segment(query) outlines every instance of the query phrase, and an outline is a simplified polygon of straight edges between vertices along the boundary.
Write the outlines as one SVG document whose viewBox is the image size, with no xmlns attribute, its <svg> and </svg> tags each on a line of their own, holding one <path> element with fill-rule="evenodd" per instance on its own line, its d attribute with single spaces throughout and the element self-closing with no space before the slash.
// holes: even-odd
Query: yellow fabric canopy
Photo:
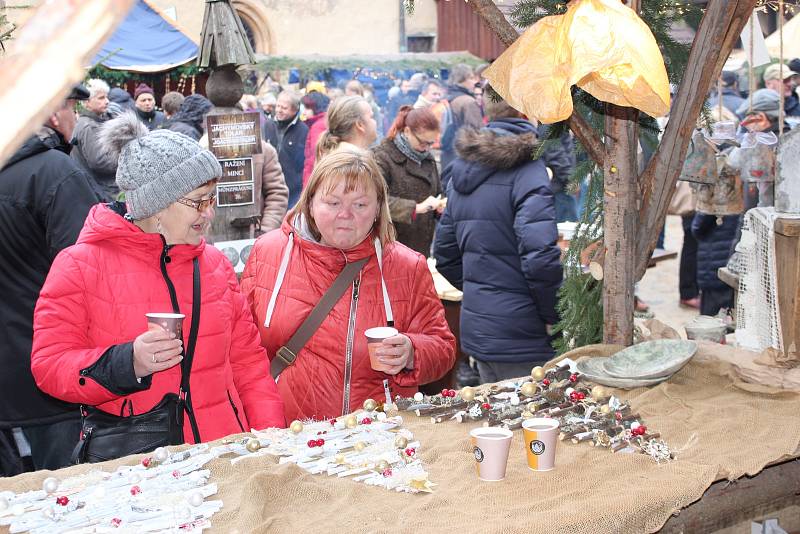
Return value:
<svg viewBox="0 0 800 534">
<path fill-rule="evenodd" d="M 571 85 L 577 85 L 600 100 L 622 106 L 634 107 L 654 117 L 668 114 L 670 101 L 669 82 L 662 55 L 651 31 L 635 12 L 617 0 L 573 0 L 564 15 L 544 17 L 521 35 L 484 73 L 494 89 L 511 105 L 528 116 L 545 123 L 552 123 L 567 119 L 572 113 L 573 105 L 570 91 Z"/>
</svg>

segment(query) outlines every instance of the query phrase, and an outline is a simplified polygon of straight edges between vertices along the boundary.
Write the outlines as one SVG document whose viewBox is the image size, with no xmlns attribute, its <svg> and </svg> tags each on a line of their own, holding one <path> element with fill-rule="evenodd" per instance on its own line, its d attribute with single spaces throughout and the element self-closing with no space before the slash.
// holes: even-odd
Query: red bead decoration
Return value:
<svg viewBox="0 0 800 534">
<path fill-rule="evenodd" d="M 578 375 L 573 373 L 573 374 L 570 375 L 569 380 L 571 382 L 577 382 L 578 378 Z"/>
<path fill-rule="evenodd" d="M 116 518 L 116 517 L 111 520 L 112 527 L 118 527 L 121 525 L 122 521 L 120 518 Z"/>
<path fill-rule="evenodd" d="M 316 446 L 316 440 L 312 440 L 314 439 L 307 441 L 307 446 L 310 448 L 312 448 Z"/>
<path fill-rule="evenodd" d="M 415 449 L 413 448 L 408 448 L 404 451 L 406 455 L 410 457 L 414 455 L 415 453 Z"/>
<path fill-rule="evenodd" d="M 577 392 L 577 396 L 578 400 L 584 400 L 586 396 L 584 392 L 579 392 L 581 391 Z"/>
<path fill-rule="evenodd" d="M 142 492 L 139 486 L 137 485 L 130 487 L 130 491 L 131 495 L 135 495 L 134 496 Z"/>
<path fill-rule="evenodd" d="M 648 428 L 644 425 L 641 425 L 639 428 L 641 432 L 640 431 L 641 435 L 644 435 L 646 433 L 647 429 Z"/>
<path fill-rule="evenodd" d="M 392 476 L 392 469 L 390 468 L 388 468 L 383 471 L 382 475 L 387 478 Z"/>
<path fill-rule="evenodd" d="M 545 386 L 549 386 L 551 382 L 550 381 L 550 380 L 546 378 L 542 380 L 542 384 Z"/>
<path fill-rule="evenodd" d="M 369 418 L 367 417 L 361 420 L 361 424 L 365 424 L 366 425 L 371 424 L 372 420 Z"/>
<path fill-rule="evenodd" d="M 572 402 L 576 402 L 578 399 L 578 393 L 574 391 L 572 391 L 571 393 L 570 391 L 569 397 Z"/>
<path fill-rule="evenodd" d="M 491 405 L 488 403 L 484 403 L 483 402 L 482 407 L 485 410 L 489 410 L 491 409 Z"/>
<path fill-rule="evenodd" d="M 452 398 L 456 397 L 456 391 L 452 389 L 451 389 L 449 390 L 448 391 L 448 396 Z"/>
<path fill-rule="evenodd" d="M 67 506 L 69 502 L 69 498 L 65 496 L 61 496 L 56 499 L 56 503 L 59 505 L 63 506 Z"/>
<path fill-rule="evenodd" d="M 331 426 L 335 426 L 336 422 L 336 419 L 332 419 L 329 421 Z"/>
<path fill-rule="evenodd" d="M 616 421 L 617 419 L 618 421 L 622 419 L 622 417 L 621 413 L 617 412 L 615 414 Z"/>
<path fill-rule="evenodd" d="M 449 395 L 449 390 L 445 388 L 441 392 L 441 396 L 444 397 L 448 397 Z"/>
<path fill-rule="evenodd" d="M 172 473 L 172 476 L 177 479 L 178 477 L 179 479 L 181 475 L 180 471 L 176 470 L 175 469 Z"/>
<path fill-rule="evenodd" d="M 317 447 L 321 447 L 324 446 L 325 440 L 323 439 L 320 439 L 316 440 L 316 445 Z"/>
<path fill-rule="evenodd" d="M 151 458 L 150 457 L 146 457 L 141 460 L 141 464 L 146 468 L 150 466 L 151 462 Z"/>
</svg>

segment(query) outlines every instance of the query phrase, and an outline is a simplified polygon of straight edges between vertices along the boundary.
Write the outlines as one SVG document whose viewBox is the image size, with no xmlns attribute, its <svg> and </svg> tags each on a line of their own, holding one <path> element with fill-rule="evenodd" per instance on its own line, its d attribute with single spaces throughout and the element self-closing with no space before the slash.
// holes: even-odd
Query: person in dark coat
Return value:
<svg viewBox="0 0 800 534">
<path fill-rule="evenodd" d="M 430 150 L 439 135 L 439 123 L 431 111 L 425 108 L 414 109 L 410 106 L 402 106 L 386 137 L 372 152 L 388 186 L 390 214 L 397 233 L 397 240 L 425 256 L 429 256 L 438 214 L 443 210 L 443 202 L 437 197 L 443 192 L 435 160 Z"/>
<path fill-rule="evenodd" d="M 278 151 L 279 160 L 289 192 L 288 208 L 291 209 L 300 197 L 303 184 L 302 180 L 305 157 L 305 145 L 309 129 L 307 125 L 301 121 L 299 115 L 300 99 L 296 93 L 289 91 L 283 91 L 278 95 L 275 114 L 275 120 L 265 120 L 262 129 L 262 137 Z"/>
<path fill-rule="evenodd" d="M 119 190 L 115 181 L 117 161 L 101 148 L 98 141 L 99 131 L 103 124 L 112 118 L 108 111 L 109 101 L 108 97 L 109 87 L 103 80 L 93 79 L 86 83 L 91 97 L 84 103 L 73 134 L 71 156 L 87 175 L 93 178 L 93 184 L 101 199 L 106 202 L 116 200 Z"/>
<path fill-rule="evenodd" d="M 462 128 L 481 128 L 483 124 L 483 112 L 475 97 L 474 90 L 480 79 L 471 67 L 460 63 L 452 68 L 448 80 L 447 97 L 448 107 L 443 120 L 441 142 L 441 166 L 444 170 L 456 156 L 454 144 L 456 137 Z M 447 187 L 447 180 L 442 183 Z"/>
<path fill-rule="evenodd" d="M 697 212 L 692 222 L 692 233 L 697 241 L 697 284 L 701 291 L 700 312 L 704 315 L 716 316 L 721 309 L 733 307 L 733 289 L 720 280 L 717 273 L 719 268 L 726 266 L 731 255 L 736 237 L 739 219 L 739 215 L 718 216 Z"/>
<path fill-rule="evenodd" d="M 162 128 L 181 133 L 188 136 L 196 141 L 200 140 L 204 133 L 204 123 L 206 114 L 213 109 L 213 105 L 204 95 L 194 94 L 185 98 L 178 111 L 173 118 L 167 120 L 162 124 Z"/>
<path fill-rule="evenodd" d="M 66 466 L 61 459 L 68 458 L 78 440 L 80 429 L 79 407 L 58 400 L 42 392 L 32 378 L 30 357 L 32 348 L 34 307 L 51 265 L 58 253 L 75 242 L 91 207 L 100 201 L 87 176 L 68 154 L 71 148 L 67 141 L 74 135 L 76 100 L 88 100 L 89 92 L 82 86 L 76 86 L 60 109 L 52 114 L 43 128 L 23 144 L 0 169 L 0 247 L 0 294 L 4 296 L 0 303 L 0 428 L 5 433 L 20 426 L 31 447 L 33 466 L 37 469 L 55 469 Z"/>
<path fill-rule="evenodd" d="M 735 72 L 729 71 L 722 71 L 720 80 L 721 91 L 717 91 L 716 88 L 712 88 L 711 95 L 707 103 L 709 107 L 713 109 L 718 107 L 720 100 L 722 100 L 723 107 L 734 113 L 740 108 L 745 101 L 740 92 L 738 86 L 738 76 Z"/>
<path fill-rule="evenodd" d="M 135 89 L 134 98 L 135 109 L 139 118 L 145 125 L 151 131 L 159 128 L 165 119 L 164 114 L 156 109 L 156 103 L 153 89 L 144 83 L 140 83 Z"/>
<path fill-rule="evenodd" d="M 554 197 L 557 223 L 578 220 L 577 207 L 577 200 L 569 191 L 569 183 L 575 171 L 576 162 L 574 141 L 569 131 L 565 131 L 558 139 L 558 142 L 546 143 L 541 158 L 552 173 L 551 184 L 554 193 Z M 539 138 L 544 139 L 548 136 L 550 125 L 539 125 L 537 129 Z"/>
<path fill-rule="evenodd" d="M 108 96 L 110 102 L 108 111 L 114 117 L 128 110 L 136 110 L 134 101 L 130 94 L 125 90 L 119 87 L 115 87 L 110 89 Z"/>
<path fill-rule="evenodd" d="M 481 130 L 466 129 L 459 134 L 456 143 L 458 158 L 451 164 L 451 181 L 447 190 L 448 202 L 436 233 L 434 252 L 438 271 L 452 284 L 463 291 L 460 325 L 462 351 L 476 359 L 482 383 L 530 374 L 531 367 L 547 361 L 555 355 L 549 337 L 550 326 L 560 320 L 556 311 L 557 294 L 563 279 L 553 195 L 544 161 L 532 158 L 538 145 L 536 128 L 505 102 L 492 97 L 486 99 L 486 110 L 490 123 Z"/>
</svg>

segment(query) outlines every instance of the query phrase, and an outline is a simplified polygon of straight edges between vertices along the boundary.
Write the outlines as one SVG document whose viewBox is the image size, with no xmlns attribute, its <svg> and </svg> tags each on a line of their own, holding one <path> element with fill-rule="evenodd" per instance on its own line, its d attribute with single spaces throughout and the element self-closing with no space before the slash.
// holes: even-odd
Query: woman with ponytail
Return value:
<svg viewBox="0 0 800 534">
<path fill-rule="evenodd" d="M 377 126 L 372 109 L 367 100 L 360 96 L 344 96 L 334 100 L 328 109 L 327 116 L 328 128 L 320 137 L 316 146 L 316 161 L 320 160 L 324 155 L 342 149 L 357 150 L 366 150 L 377 140 Z"/>
<path fill-rule="evenodd" d="M 414 109 L 408 105 L 401 107 L 385 139 L 372 151 L 388 185 L 390 214 L 396 229 L 398 241 L 426 256 L 430 255 L 430 247 L 433 239 L 437 216 L 443 211 L 444 202 L 436 197 L 442 193 L 442 185 L 434 158 L 430 150 L 439 137 L 439 122 L 433 113 L 427 108 Z"/>
</svg>

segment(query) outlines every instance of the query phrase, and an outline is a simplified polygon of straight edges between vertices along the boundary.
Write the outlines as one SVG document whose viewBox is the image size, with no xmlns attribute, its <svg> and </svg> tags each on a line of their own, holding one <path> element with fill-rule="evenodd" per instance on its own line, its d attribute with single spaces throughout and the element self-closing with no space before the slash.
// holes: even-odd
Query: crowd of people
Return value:
<svg viewBox="0 0 800 534">
<path fill-rule="evenodd" d="M 452 67 L 447 83 L 419 72 L 390 89 L 387 102 L 378 102 L 371 86 L 352 79 L 340 88 L 314 81 L 301 90 L 275 86 L 259 97 L 244 95 L 236 107 L 217 107 L 203 95 L 162 94 L 158 109 L 154 90 L 142 82 L 131 94 L 95 78 L 73 88 L 67 99 L 0 169 L 0 263 L 2 267 L 4 371 L 0 378 L 0 468 L 2 474 L 67 465 L 88 448 L 102 449 L 85 422 L 92 410 L 122 418 L 149 414 L 170 402 L 180 402 L 183 441 L 208 441 L 253 427 L 284 426 L 293 419 L 338 417 L 385 393 L 412 395 L 420 385 L 442 378 L 455 365 L 456 341 L 448 326 L 426 259 L 434 258 L 439 272 L 463 293 L 460 346 L 465 355 L 455 376 L 461 385 L 521 376 L 553 356 L 552 328 L 559 320 L 555 304 L 563 275 L 556 223 L 577 218 L 574 140 L 569 132 L 543 144 L 550 131 L 511 108 L 469 65 Z M 736 187 L 693 186 L 696 199 L 678 209 L 685 233 L 680 272 L 680 302 L 711 315 L 732 306 L 732 294 L 711 273 L 728 261 L 744 209 L 772 201 L 763 183 L 747 180 L 738 211 L 719 212 L 720 196 L 735 194 Z M 237 217 L 219 217 L 215 191 L 223 169 L 208 149 L 207 116 L 258 112 L 262 151 L 252 157 L 256 198 L 249 212 Z M 780 98 L 784 98 L 787 131 L 800 111 L 794 91 L 795 70 L 767 68 L 763 88 L 743 98 L 732 73 L 724 73 L 709 103 L 721 120 L 732 119 L 743 132 L 778 132 Z M 208 243 L 257 237 L 240 280 L 223 254 Z M 726 161 L 725 177 L 741 180 L 745 147 L 716 142 L 715 154 Z M 183 334 L 147 326 L 146 312 L 183 313 Z M 379 325 L 397 330 L 377 348 L 378 370 L 370 358 L 364 331 Z"/>
</svg>

